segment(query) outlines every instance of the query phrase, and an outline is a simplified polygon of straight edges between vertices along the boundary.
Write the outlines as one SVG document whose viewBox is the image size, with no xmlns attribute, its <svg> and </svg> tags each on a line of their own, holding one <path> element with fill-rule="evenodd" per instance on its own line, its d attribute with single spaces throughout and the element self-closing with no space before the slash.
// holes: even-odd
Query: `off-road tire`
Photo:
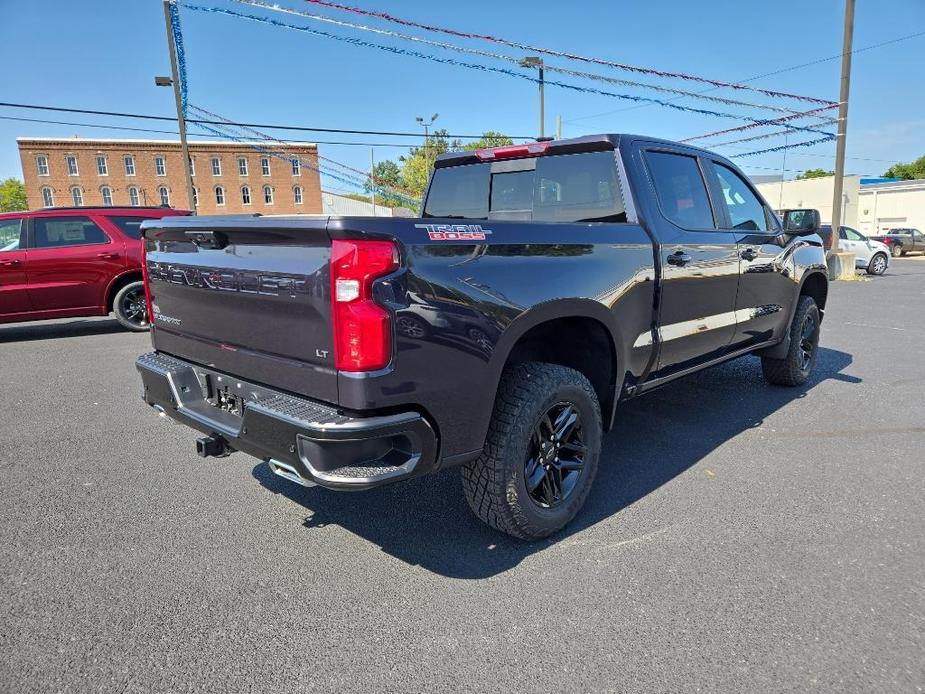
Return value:
<svg viewBox="0 0 925 694">
<path fill-rule="evenodd" d="M 803 385 L 810 376 L 818 355 L 820 315 L 818 308 L 813 298 L 808 296 L 801 296 L 790 327 L 790 344 L 787 356 L 782 359 L 762 357 L 761 362 L 764 377 L 770 384 L 791 387 Z M 803 332 L 808 320 L 815 321 L 815 333 L 812 354 L 808 364 L 804 364 L 803 345 Z"/>
<path fill-rule="evenodd" d="M 552 535 L 572 520 L 584 503 L 594 480 L 600 455 L 602 428 L 599 402 L 591 383 L 578 371 L 559 365 L 537 362 L 526 362 L 506 369 L 502 377 L 482 455 L 462 468 L 462 483 L 468 503 L 478 517 L 492 527 L 520 539 L 533 540 Z M 535 426 L 543 414 L 560 402 L 568 402 L 576 408 L 580 416 L 583 443 L 586 447 L 584 466 L 573 490 L 558 506 L 547 508 L 540 506 L 528 493 L 525 478 L 525 466 Z"/>
<path fill-rule="evenodd" d="M 128 330 L 138 332 L 148 331 L 150 327 L 150 316 L 147 316 L 147 309 L 145 305 L 144 286 L 142 281 L 131 282 L 120 289 L 113 299 L 113 315 L 121 325 Z M 127 303 L 136 304 L 139 300 L 144 312 L 144 321 L 141 322 L 130 314 L 127 307 Z"/>
</svg>

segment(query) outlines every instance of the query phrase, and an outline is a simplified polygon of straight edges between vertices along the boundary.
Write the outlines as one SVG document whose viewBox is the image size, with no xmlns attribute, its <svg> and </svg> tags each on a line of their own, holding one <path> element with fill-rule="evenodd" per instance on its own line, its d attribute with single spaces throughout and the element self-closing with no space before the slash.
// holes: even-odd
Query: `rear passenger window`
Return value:
<svg viewBox="0 0 925 694">
<path fill-rule="evenodd" d="M 15 219 L 6 219 L 0 220 L 0 252 L 7 251 L 14 251 L 21 249 L 21 231 L 22 221 L 20 217 Z"/>
<path fill-rule="evenodd" d="M 651 151 L 646 153 L 646 158 L 655 186 L 660 208 L 667 218 L 679 226 L 690 229 L 715 229 L 713 216 L 704 181 L 696 159 L 686 155 Z"/>
<path fill-rule="evenodd" d="M 109 239 L 103 231 L 88 217 L 80 216 L 70 217 L 37 217 L 33 219 L 33 248 L 50 248 L 109 243 Z"/>
<path fill-rule="evenodd" d="M 737 173 L 722 164 L 715 163 L 714 166 L 733 228 L 737 230 L 750 231 L 768 231 L 767 221 L 762 203 Z"/>
</svg>

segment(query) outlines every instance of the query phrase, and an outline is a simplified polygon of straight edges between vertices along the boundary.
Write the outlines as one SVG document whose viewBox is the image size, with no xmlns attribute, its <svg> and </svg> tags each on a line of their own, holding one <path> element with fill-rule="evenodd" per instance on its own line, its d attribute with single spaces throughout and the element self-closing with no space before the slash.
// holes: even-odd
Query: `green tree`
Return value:
<svg viewBox="0 0 925 694">
<path fill-rule="evenodd" d="M 386 160 L 377 163 L 373 171 L 374 180 L 368 179 L 364 187 L 367 193 L 371 193 L 374 185 L 378 186 L 377 194 L 384 204 L 392 206 L 402 206 L 415 209 L 426 188 L 436 158 L 441 154 L 452 151 L 470 151 L 513 144 L 513 140 L 502 133 L 495 131 L 485 131 L 478 141 L 464 144 L 457 140 L 450 140 L 448 130 L 439 129 L 431 133 L 424 146 L 410 148 L 407 154 L 399 157 L 398 162 Z M 405 197 L 389 195 L 388 190 L 383 190 L 383 186 L 394 188 L 404 195 L 417 199 L 414 203 Z"/>
<path fill-rule="evenodd" d="M 16 178 L 10 177 L 0 183 L 0 212 L 8 212 L 28 209 L 26 191 L 23 182 Z"/>
<path fill-rule="evenodd" d="M 897 163 L 890 167 L 883 175 L 885 177 L 893 177 L 905 180 L 921 179 L 925 179 L 925 155 L 910 163 Z"/>
<path fill-rule="evenodd" d="M 466 144 L 462 149 L 468 151 L 502 146 L 513 145 L 513 140 L 509 137 L 499 132 L 493 131 L 484 131 L 480 140 Z"/>
<path fill-rule="evenodd" d="M 821 168 L 807 170 L 796 176 L 796 180 L 805 180 L 830 176 L 834 176 L 834 171 L 827 171 Z"/>
</svg>

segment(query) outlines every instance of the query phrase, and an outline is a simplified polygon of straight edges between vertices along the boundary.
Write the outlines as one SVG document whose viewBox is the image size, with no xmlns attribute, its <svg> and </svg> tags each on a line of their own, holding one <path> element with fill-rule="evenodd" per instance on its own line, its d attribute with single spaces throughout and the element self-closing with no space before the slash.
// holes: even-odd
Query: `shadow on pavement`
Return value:
<svg viewBox="0 0 925 694">
<path fill-rule="evenodd" d="M 25 324 L 18 324 L 0 325 L 0 343 L 22 342 L 83 336 L 127 332 L 115 319 L 81 319 L 64 322 L 40 322 Z"/>
<path fill-rule="evenodd" d="M 276 477 L 263 462 L 253 469 L 254 478 L 270 491 L 283 495 L 311 511 L 303 524 L 308 529 L 334 524 L 357 534 L 398 559 L 448 577 L 475 579 L 489 577 L 516 566 L 526 557 L 610 517 L 675 478 L 722 444 L 748 429 L 761 426 L 766 417 L 803 396 L 817 384 L 829 378 L 858 385 L 862 380 L 841 373 L 853 360 L 849 354 L 821 347 L 813 379 L 802 387 L 790 389 L 765 385 L 757 359 L 745 358 L 683 379 L 652 393 L 620 405 L 616 427 L 605 437 L 599 473 L 587 502 L 577 518 L 560 533 L 544 541 L 525 544 L 482 525 L 469 510 L 456 469 L 365 492 L 337 492 L 318 487 L 303 488 Z"/>
</svg>

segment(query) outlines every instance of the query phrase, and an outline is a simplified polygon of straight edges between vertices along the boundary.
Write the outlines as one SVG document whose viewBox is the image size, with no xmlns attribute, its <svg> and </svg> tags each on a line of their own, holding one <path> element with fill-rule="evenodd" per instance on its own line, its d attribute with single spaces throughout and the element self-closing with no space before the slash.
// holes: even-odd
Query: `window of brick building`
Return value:
<svg viewBox="0 0 925 694">
<path fill-rule="evenodd" d="M 77 207 L 83 206 L 83 196 L 82 191 L 80 187 L 75 186 L 71 190 L 73 205 Z"/>
<path fill-rule="evenodd" d="M 273 205 L 273 190 L 271 186 L 268 185 L 263 187 L 263 192 L 264 200 L 265 204 L 269 205 Z"/>
<path fill-rule="evenodd" d="M 136 174 L 134 158 L 132 155 L 125 155 L 123 159 L 124 163 L 125 173 L 128 176 L 135 176 Z"/>
<path fill-rule="evenodd" d="M 170 206 L 169 189 L 165 186 L 160 186 L 158 190 L 160 198 L 160 204 L 163 206 Z"/>
<path fill-rule="evenodd" d="M 107 160 L 105 155 L 96 155 L 96 163 L 97 171 L 99 176 L 108 176 L 108 167 Z"/>
<path fill-rule="evenodd" d="M 221 176 L 221 160 L 217 157 L 213 157 L 211 160 L 211 168 L 213 176 Z"/>
<path fill-rule="evenodd" d="M 166 176 L 166 167 L 165 158 L 162 156 L 155 156 L 155 170 L 157 176 Z"/>
<path fill-rule="evenodd" d="M 261 171 L 263 176 L 270 176 L 270 162 L 269 158 L 261 158 Z"/>
<path fill-rule="evenodd" d="M 193 201 L 194 207 L 198 207 L 199 203 L 199 199 L 198 188 L 194 187 L 193 190 Z"/>
<path fill-rule="evenodd" d="M 239 157 L 238 162 L 239 176 L 248 176 L 248 160 L 244 157 Z"/>
<path fill-rule="evenodd" d="M 292 170 L 292 176 L 301 176 L 301 164 L 299 159 L 294 158 L 291 160 Z"/>
<path fill-rule="evenodd" d="M 303 194 L 301 186 L 296 186 L 293 188 L 294 202 L 297 206 L 303 204 Z"/>
<path fill-rule="evenodd" d="M 66 160 L 67 170 L 69 176 L 79 176 L 77 157 L 74 155 L 67 155 Z"/>
<path fill-rule="evenodd" d="M 101 188 L 101 194 L 104 207 L 105 206 L 113 206 L 112 190 L 109 186 L 105 186 Z"/>
<path fill-rule="evenodd" d="M 48 207 L 53 207 L 54 203 L 53 192 L 51 188 L 47 187 L 43 187 L 41 190 L 43 201 L 43 206 L 47 208 Z"/>
<path fill-rule="evenodd" d="M 129 199 L 131 206 L 140 206 L 140 200 L 139 191 L 137 187 L 132 186 L 128 188 Z"/>
<path fill-rule="evenodd" d="M 242 200 L 243 205 L 251 205 L 251 191 L 249 186 L 244 185 L 241 190 Z"/>
<path fill-rule="evenodd" d="M 225 206 L 225 193 L 223 187 L 219 186 L 215 188 L 215 197 L 217 206 Z"/>
<path fill-rule="evenodd" d="M 37 172 L 39 176 L 48 176 L 49 174 L 48 161 L 47 156 L 43 155 L 39 155 L 36 159 Z"/>
</svg>

